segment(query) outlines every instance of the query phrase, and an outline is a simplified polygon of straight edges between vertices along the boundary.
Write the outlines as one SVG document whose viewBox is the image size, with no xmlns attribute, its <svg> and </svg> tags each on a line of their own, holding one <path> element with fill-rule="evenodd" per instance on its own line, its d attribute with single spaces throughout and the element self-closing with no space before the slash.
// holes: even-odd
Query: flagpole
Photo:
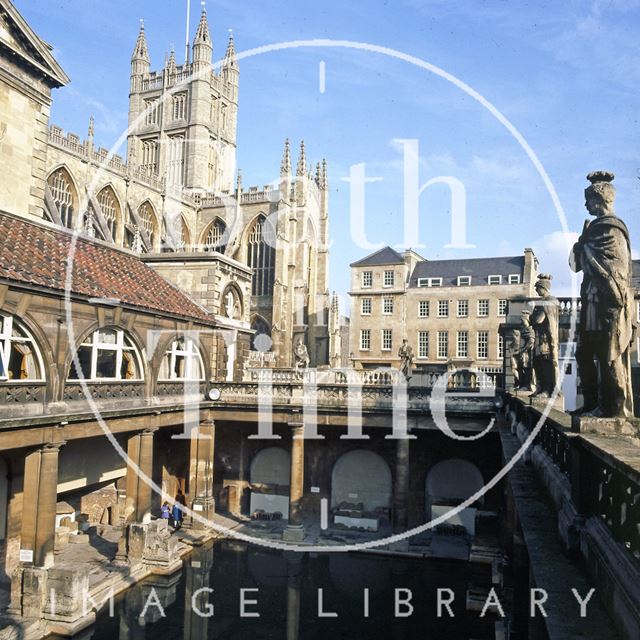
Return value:
<svg viewBox="0 0 640 640">
<path fill-rule="evenodd" d="M 189 61 L 189 33 L 190 11 L 190 0 L 186 0 L 187 4 L 186 19 L 186 29 L 185 52 L 185 65 L 188 65 Z"/>
</svg>

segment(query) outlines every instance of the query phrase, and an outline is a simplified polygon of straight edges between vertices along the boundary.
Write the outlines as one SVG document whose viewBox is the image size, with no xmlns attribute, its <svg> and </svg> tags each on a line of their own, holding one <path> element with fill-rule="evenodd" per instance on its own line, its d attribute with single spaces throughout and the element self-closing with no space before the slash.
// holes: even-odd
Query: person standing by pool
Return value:
<svg viewBox="0 0 640 640">
<path fill-rule="evenodd" d="M 183 507 L 186 505 L 186 499 L 180 488 L 177 493 L 174 500 L 174 505 L 172 511 L 172 515 L 174 522 L 174 527 L 176 531 L 181 528 L 184 515 Z"/>
</svg>

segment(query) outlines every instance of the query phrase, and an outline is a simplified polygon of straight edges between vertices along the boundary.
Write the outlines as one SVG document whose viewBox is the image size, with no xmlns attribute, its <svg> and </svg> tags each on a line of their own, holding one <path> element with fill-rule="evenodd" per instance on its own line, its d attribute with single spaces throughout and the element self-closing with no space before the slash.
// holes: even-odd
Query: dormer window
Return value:
<svg viewBox="0 0 640 640">
<path fill-rule="evenodd" d="M 509 274 L 508 279 L 508 283 L 511 284 L 520 284 L 521 280 L 520 279 L 520 274 Z"/>
<path fill-rule="evenodd" d="M 433 277 L 431 278 L 418 278 L 417 283 L 417 287 L 438 287 L 442 286 L 442 277 Z"/>
<path fill-rule="evenodd" d="M 471 276 L 458 276 L 457 281 L 457 286 L 470 286 L 471 284 Z"/>
<path fill-rule="evenodd" d="M 502 280 L 502 276 L 500 275 L 489 275 L 487 279 L 489 285 L 497 285 L 501 284 Z"/>
</svg>

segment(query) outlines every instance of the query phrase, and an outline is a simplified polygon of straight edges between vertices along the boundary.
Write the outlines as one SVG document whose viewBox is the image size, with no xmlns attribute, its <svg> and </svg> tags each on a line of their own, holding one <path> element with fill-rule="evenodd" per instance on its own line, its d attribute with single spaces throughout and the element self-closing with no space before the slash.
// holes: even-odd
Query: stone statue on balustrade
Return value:
<svg viewBox="0 0 640 640">
<path fill-rule="evenodd" d="M 535 333 L 531 325 L 530 319 L 531 313 L 531 309 L 523 309 L 521 316 L 521 326 L 519 329 L 519 347 L 513 351 L 513 356 L 515 360 L 517 373 L 516 390 L 522 390 L 531 392 L 535 390 L 534 378 L 533 359 L 535 340 Z"/>
<path fill-rule="evenodd" d="M 570 257 L 570 267 L 577 272 L 582 271 L 580 320 L 577 340 L 576 359 L 585 403 L 574 414 L 591 417 L 633 417 L 633 398 L 631 384 L 630 347 L 634 338 L 632 274 L 632 259 L 629 232 L 624 222 L 616 216 L 614 209 L 615 189 L 613 184 L 614 174 L 606 171 L 594 171 L 586 177 L 591 184 L 585 191 L 585 206 L 594 219 L 585 223 L 581 234 L 573 247 Z"/>
<path fill-rule="evenodd" d="M 400 371 L 406 378 L 407 382 L 411 379 L 412 375 L 413 362 L 414 358 L 413 354 L 413 350 L 407 339 L 403 339 L 403 343 L 399 349 L 398 354 L 400 358 Z"/>
<path fill-rule="evenodd" d="M 307 348 L 302 339 L 303 338 L 299 338 L 294 348 L 295 364 L 295 369 L 297 373 L 301 369 L 305 369 L 309 367 L 310 359 Z"/>
<path fill-rule="evenodd" d="M 531 325 L 534 331 L 535 337 L 533 349 L 533 366 L 535 377 L 536 389 L 532 396 L 542 398 L 551 396 L 556 388 L 558 380 L 558 341 L 559 301 L 550 293 L 552 276 L 547 274 L 540 274 L 534 287 L 540 298 L 533 301 L 534 306 L 530 316 Z"/>
</svg>

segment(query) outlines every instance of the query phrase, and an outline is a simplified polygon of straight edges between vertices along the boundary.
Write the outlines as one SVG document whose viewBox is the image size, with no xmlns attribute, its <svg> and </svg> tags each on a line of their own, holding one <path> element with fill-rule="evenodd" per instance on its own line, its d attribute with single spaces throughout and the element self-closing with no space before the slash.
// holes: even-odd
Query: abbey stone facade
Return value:
<svg viewBox="0 0 640 640">
<path fill-rule="evenodd" d="M 328 290 L 328 191 L 326 161 L 309 170 L 303 141 L 294 167 L 289 142 L 285 142 L 278 180 L 267 186 L 244 188 L 235 162 L 239 103 L 239 68 L 231 34 L 223 59 L 213 64 L 213 44 L 204 6 L 187 62 L 179 66 L 172 51 L 161 70 L 153 72 L 143 23 L 131 59 L 127 159 L 94 144 L 94 121 L 90 118 L 86 140 L 48 123 L 49 99 L 45 99 L 34 119 L 25 112 L 25 122 L 35 130 L 23 132 L 34 137 L 36 157 L 22 158 L 11 167 L 18 181 L 28 171 L 32 185 L 29 202 L 15 202 L 12 180 L 0 196 L 0 208 L 82 231 L 85 236 L 139 253 L 143 260 L 214 313 L 233 334 L 221 366 L 230 380 L 240 360 L 265 366 L 288 367 L 294 365 L 293 346 L 300 340 L 307 345 L 312 366 L 329 364 L 329 354 L 339 354 L 339 344 L 330 346 L 330 304 Z M 56 86 L 63 86 L 69 80 L 57 65 Z M 210 286 L 212 277 L 220 281 L 214 292 Z"/>
</svg>

